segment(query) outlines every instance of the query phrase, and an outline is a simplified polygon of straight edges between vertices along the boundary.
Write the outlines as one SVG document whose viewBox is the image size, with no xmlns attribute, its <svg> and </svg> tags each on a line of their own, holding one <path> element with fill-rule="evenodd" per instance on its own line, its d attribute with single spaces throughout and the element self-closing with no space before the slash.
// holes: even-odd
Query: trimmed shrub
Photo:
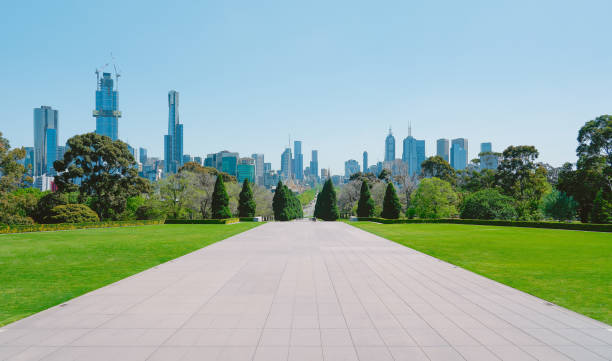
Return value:
<svg viewBox="0 0 612 361">
<path fill-rule="evenodd" d="M 383 209 L 381 213 L 381 218 L 392 219 L 398 219 L 400 215 L 401 211 L 401 204 L 397 195 L 395 188 L 391 182 L 389 182 L 386 189 L 385 196 L 383 202 Z"/>
<path fill-rule="evenodd" d="M 52 209 L 48 218 L 52 223 L 90 223 L 99 221 L 99 217 L 92 209 L 85 205 L 81 204 L 69 204 L 57 206 Z"/>
<path fill-rule="evenodd" d="M 229 218 L 225 219 L 198 219 L 194 220 L 182 219 L 168 219 L 163 223 L 168 224 L 231 224 L 240 222 L 240 218 Z"/>
<path fill-rule="evenodd" d="M 100 228 L 120 227 L 129 226 L 135 226 L 152 225 L 163 224 L 163 221 L 157 220 L 146 220 L 140 221 L 133 220 L 129 221 L 110 221 L 90 223 L 81 223 L 77 224 L 73 223 L 47 224 L 17 225 L 6 225 L 0 224 L 0 234 L 13 233 L 35 232 L 44 231 L 74 230 L 77 229 Z"/>
<path fill-rule="evenodd" d="M 357 217 L 370 217 L 374 216 L 375 208 L 375 204 L 371 196 L 369 186 L 365 178 L 362 182 L 360 192 L 360 196 L 357 207 Z"/>
<path fill-rule="evenodd" d="M 494 189 L 485 189 L 473 193 L 466 196 L 463 201 L 460 208 L 460 217 L 463 219 L 490 219 L 511 220 L 517 218 L 517 213 L 513 206 L 514 200 L 510 197 L 503 195 L 498 191 Z"/>
<path fill-rule="evenodd" d="M 214 190 L 212 196 L 212 219 L 223 219 L 232 217 L 229 207 L 229 197 L 224 184 L 223 177 L 218 176 L 215 183 Z"/>
</svg>

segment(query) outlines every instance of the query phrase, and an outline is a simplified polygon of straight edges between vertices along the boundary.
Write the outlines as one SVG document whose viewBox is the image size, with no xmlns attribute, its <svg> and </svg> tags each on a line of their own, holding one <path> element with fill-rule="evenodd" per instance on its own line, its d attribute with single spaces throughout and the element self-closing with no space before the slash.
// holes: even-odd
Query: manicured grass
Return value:
<svg viewBox="0 0 612 361">
<path fill-rule="evenodd" d="M 349 224 L 480 274 L 510 286 L 606 323 L 612 324 L 612 234 L 607 233 L 544 229 L 444 224 L 404 224 L 388 225 L 365 222 L 350 222 Z"/>
<path fill-rule="evenodd" d="M 240 223 L 229 225 L 161 225 L 115 228 L 0 235 L 0 326 L 12 322 L 103 286 L 255 227 L 262 223 Z"/>
</svg>

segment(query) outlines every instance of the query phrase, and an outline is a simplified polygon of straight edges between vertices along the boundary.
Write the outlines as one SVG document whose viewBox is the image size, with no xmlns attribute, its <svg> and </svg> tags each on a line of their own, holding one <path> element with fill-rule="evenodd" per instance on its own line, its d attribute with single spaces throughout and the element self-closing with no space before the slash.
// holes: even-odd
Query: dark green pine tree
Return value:
<svg viewBox="0 0 612 361">
<path fill-rule="evenodd" d="M 231 213 L 229 207 L 229 197 L 225 188 L 222 176 L 218 176 L 216 180 L 212 197 L 212 218 L 217 219 L 231 218 Z"/>
<path fill-rule="evenodd" d="M 381 213 L 381 218 L 392 219 L 398 219 L 400 215 L 401 211 L 401 204 L 395 190 L 395 188 L 391 182 L 389 182 L 386 191 L 383 203 L 383 209 Z"/>
<path fill-rule="evenodd" d="M 371 196 L 367 180 L 364 179 L 361 186 L 360 195 L 359 202 L 358 200 L 357 215 L 359 217 L 373 217 L 375 210 L 375 204 Z"/>
<path fill-rule="evenodd" d="M 276 220 L 283 220 L 283 209 L 286 207 L 282 204 L 285 202 L 285 187 L 280 179 L 274 193 L 272 205 L 274 214 Z"/>
<path fill-rule="evenodd" d="M 320 203 L 322 198 L 321 193 L 322 195 L 322 190 L 317 193 L 317 195 L 314 210 L 313 216 L 315 217 L 313 218 L 320 218 Z"/>
<path fill-rule="evenodd" d="M 317 218 L 320 218 L 327 221 L 336 221 L 339 217 L 339 210 L 338 212 L 336 193 L 331 179 L 328 179 L 325 183 L 322 190 L 319 195 L 319 199 L 317 199 L 317 204 L 319 205 Z"/>
<path fill-rule="evenodd" d="M 239 217 L 255 217 L 256 208 L 256 204 L 253 198 L 253 193 L 248 179 L 245 179 L 243 183 L 242 189 L 239 195 L 239 206 L 238 204 Z"/>
</svg>

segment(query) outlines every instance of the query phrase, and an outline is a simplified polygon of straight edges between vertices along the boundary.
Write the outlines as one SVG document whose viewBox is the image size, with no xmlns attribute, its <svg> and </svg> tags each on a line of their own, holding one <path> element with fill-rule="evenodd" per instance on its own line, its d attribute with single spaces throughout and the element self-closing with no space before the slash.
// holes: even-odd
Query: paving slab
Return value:
<svg viewBox="0 0 612 361">
<path fill-rule="evenodd" d="M 135 275 L 24 319 L 0 328 L 0 360 L 50 360 L 73 361 L 108 360 L 124 361 L 157 360 L 265 361 L 284 360 L 331 361 L 356 360 L 612 360 L 612 327 L 447 263 L 343 223 L 297 221 L 269 223 Z"/>
</svg>

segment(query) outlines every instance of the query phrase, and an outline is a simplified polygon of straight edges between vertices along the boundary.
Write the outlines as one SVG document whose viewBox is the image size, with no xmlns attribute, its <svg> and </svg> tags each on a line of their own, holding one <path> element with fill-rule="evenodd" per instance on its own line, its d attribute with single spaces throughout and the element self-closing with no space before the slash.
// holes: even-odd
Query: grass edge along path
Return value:
<svg viewBox="0 0 612 361">
<path fill-rule="evenodd" d="M 612 236 L 608 233 L 545 229 L 471 225 L 439 224 L 396 224 L 390 225 L 367 222 L 346 222 L 355 227 L 411 248 L 553 303 L 600 321 L 612 325 Z"/>
<path fill-rule="evenodd" d="M 66 231 L 11 234 L 0 235 L 0 326 L 16 321 L 89 292 L 151 268 L 263 224 L 256 222 L 247 222 L 228 225 L 157 225 L 133 227 L 90 229 L 85 229 Z"/>
</svg>

